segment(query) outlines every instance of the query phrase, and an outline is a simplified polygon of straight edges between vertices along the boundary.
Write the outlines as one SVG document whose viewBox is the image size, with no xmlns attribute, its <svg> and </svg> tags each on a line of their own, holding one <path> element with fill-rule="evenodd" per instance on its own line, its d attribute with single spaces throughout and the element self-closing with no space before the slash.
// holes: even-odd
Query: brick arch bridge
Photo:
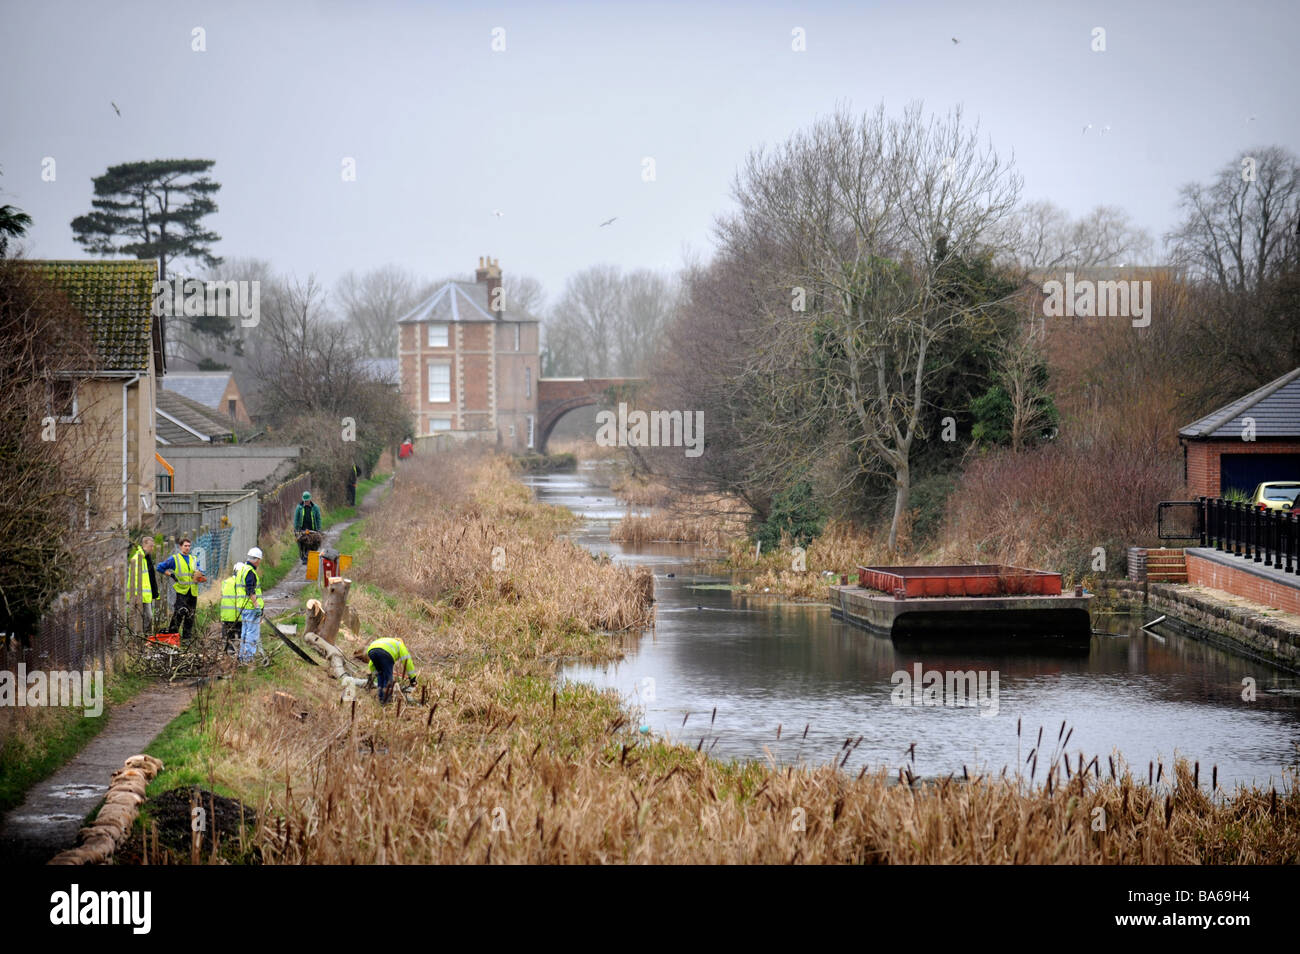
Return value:
<svg viewBox="0 0 1300 954">
<path fill-rule="evenodd" d="M 611 389 L 627 387 L 632 390 L 645 382 L 645 378 L 541 378 L 538 383 L 538 423 L 536 447 L 539 453 L 545 453 L 550 435 L 558 421 L 568 412 L 582 407 L 603 405 L 609 400 Z"/>
</svg>

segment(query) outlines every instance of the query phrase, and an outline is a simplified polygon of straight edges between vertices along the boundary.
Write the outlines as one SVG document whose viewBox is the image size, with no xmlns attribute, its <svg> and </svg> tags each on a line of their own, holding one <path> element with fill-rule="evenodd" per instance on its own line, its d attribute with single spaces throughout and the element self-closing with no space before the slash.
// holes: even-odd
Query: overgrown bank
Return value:
<svg viewBox="0 0 1300 954">
<path fill-rule="evenodd" d="M 693 749 L 644 739 L 616 696 L 579 685 L 556 686 L 556 665 L 567 658 L 612 659 L 618 652 L 604 630 L 648 624 L 644 576 L 595 559 L 563 537 L 572 516 L 534 502 L 497 459 L 441 458 L 404 467 L 389 498 L 359 531 L 368 544 L 352 575 L 363 640 L 379 633 L 402 636 L 420 661 L 422 705 L 379 708 L 371 695 L 341 704 L 337 682 L 283 652 L 272 668 L 241 676 L 207 693 L 186 726 L 167 737 L 169 763 L 155 789 L 197 781 L 255 807 L 262 822 L 250 840 L 263 862 L 757 862 L 1284 863 L 1300 859 L 1300 796 L 1255 790 L 1212 801 L 1194 767 L 1183 765 L 1150 787 L 1103 758 L 1084 761 L 1054 729 L 1036 743 L 1031 778 L 979 777 L 914 781 L 906 767 L 852 778 L 832 766 L 802 769 L 720 763 Z M 292 694 L 292 706 L 276 701 L 276 691 Z"/>
</svg>

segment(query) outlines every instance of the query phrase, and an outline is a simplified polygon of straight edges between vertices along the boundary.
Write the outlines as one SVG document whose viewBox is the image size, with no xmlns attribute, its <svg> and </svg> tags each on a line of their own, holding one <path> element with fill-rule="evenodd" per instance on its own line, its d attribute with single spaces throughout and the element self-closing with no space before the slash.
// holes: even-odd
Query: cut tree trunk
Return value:
<svg viewBox="0 0 1300 954">
<path fill-rule="evenodd" d="M 317 632 L 319 636 L 331 645 L 335 644 L 339 627 L 347 609 L 347 597 L 350 589 L 351 581 L 347 579 L 340 579 L 327 585 L 324 596 L 324 618 Z"/>
<path fill-rule="evenodd" d="M 342 651 L 332 644 L 327 642 L 314 632 L 307 631 L 303 636 L 304 641 L 328 660 L 332 677 L 337 679 L 345 674 L 345 659 Z"/>
</svg>

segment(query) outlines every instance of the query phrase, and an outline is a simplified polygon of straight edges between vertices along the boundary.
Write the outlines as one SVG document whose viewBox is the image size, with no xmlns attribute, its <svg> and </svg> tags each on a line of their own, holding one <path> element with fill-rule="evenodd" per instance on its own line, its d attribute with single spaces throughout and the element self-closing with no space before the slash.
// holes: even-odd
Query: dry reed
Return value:
<svg viewBox="0 0 1300 954">
<path fill-rule="evenodd" d="M 1300 799 L 1291 783 L 1282 794 L 1253 789 L 1210 798 L 1182 761 L 1156 785 L 1079 757 L 1043 754 L 1047 777 L 1013 778 L 985 774 L 918 782 L 905 761 L 898 770 L 848 775 L 831 765 L 809 769 L 715 762 L 702 752 L 639 737 L 615 694 L 554 682 L 555 664 L 564 657 L 610 658 L 618 653 L 601 627 L 645 624 L 649 612 L 633 573 L 593 559 L 558 536 L 561 518 L 525 498 L 495 461 L 422 461 L 423 475 L 407 471 L 367 528 L 373 551 L 357 568 L 353 599 L 368 632 L 401 634 L 421 664 L 423 705 L 378 706 L 371 697 L 340 704 L 336 683 L 299 665 L 292 673 L 295 695 L 309 717 L 293 719 L 275 710 L 272 685 L 259 684 L 251 698 L 216 706 L 212 728 L 222 781 L 263 799 L 257 845 L 269 863 L 1188 863 L 1293 863 L 1300 859 Z M 494 546 L 504 547 L 505 564 L 492 564 Z"/>
</svg>

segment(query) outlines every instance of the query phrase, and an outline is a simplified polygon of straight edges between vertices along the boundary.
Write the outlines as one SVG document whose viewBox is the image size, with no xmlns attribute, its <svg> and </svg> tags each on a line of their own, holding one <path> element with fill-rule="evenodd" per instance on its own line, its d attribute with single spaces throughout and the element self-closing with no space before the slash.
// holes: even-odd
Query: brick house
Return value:
<svg viewBox="0 0 1300 954">
<path fill-rule="evenodd" d="M 539 322 L 531 316 L 509 310 L 502 299 L 500 263 L 490 258 L 480 258 L 474 282 L 450 281 L 399 319 L 398 351 L 401 391 L 416 421 L 420 436 L 446 435 L 451 438 L 485 440 L 513 453 L 537 448 L 537 416 L 539 371 Z"/>
<path fill-rule="evenodd" d="M 1250 493 L 1261 481 L 1300 480 L 1300 367 L 1180 429 L 1179 436 L 1184 453 L 1187 496 L 1194 498 L 1200 496 L 1216 497 L 1231 488 Z"/>
</svg>

